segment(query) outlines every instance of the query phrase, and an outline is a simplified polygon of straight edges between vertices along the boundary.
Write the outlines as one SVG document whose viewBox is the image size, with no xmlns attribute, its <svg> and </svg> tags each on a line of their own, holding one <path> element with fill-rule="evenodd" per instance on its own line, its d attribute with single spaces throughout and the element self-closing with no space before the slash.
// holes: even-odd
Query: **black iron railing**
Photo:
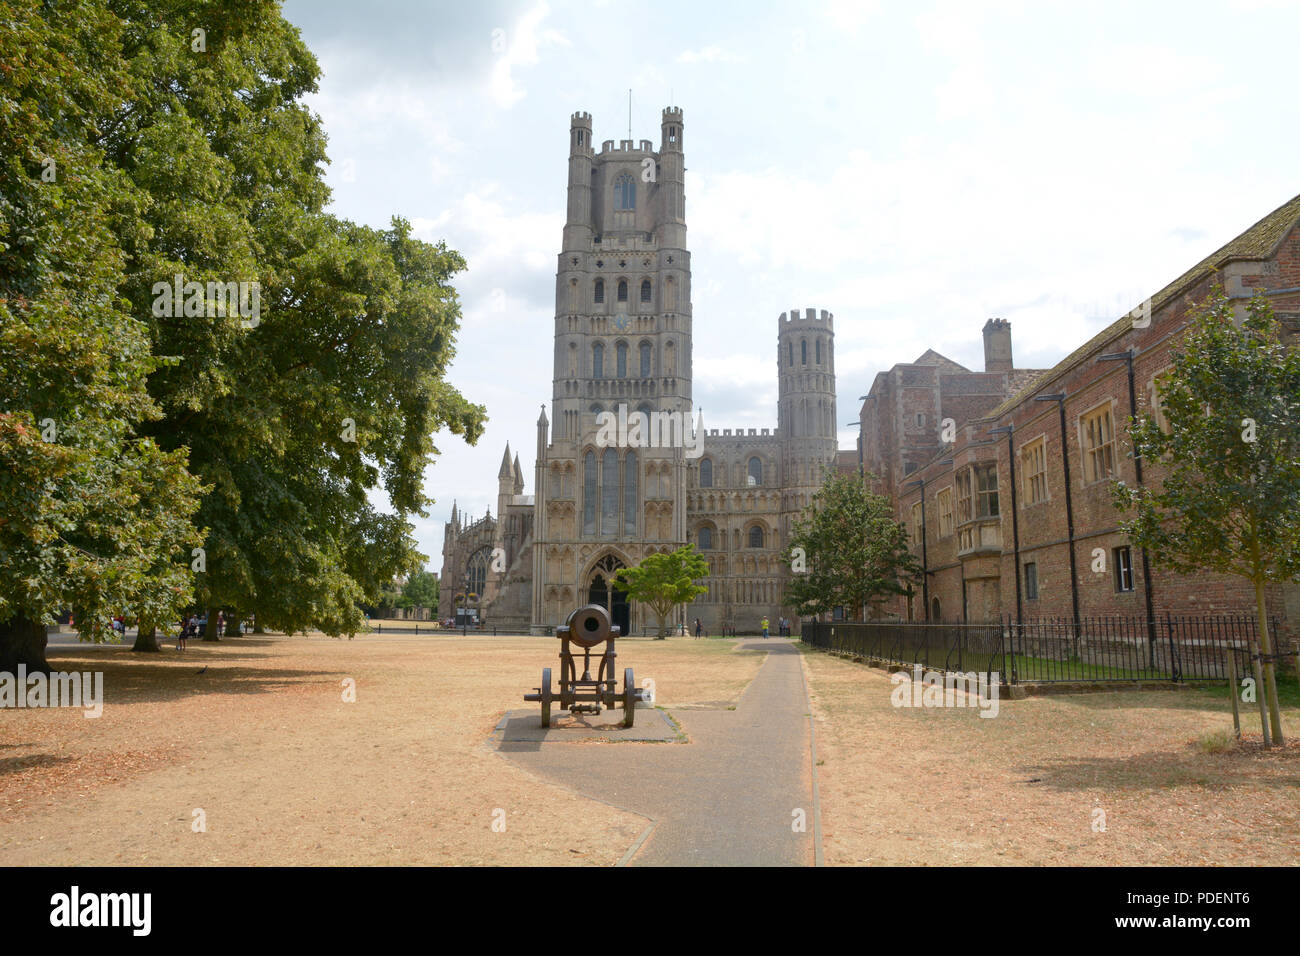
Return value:
<svg viewBox="0 0 1300 956">
<path fill-rule="evenodd" d="M 963 672 L 998 672 L 1003 683 L 1172 681 L 1227 681 L 1231 672 L 1229 657 L 1235 657 L 1235 672 L 1240 678 L 1252 675 L 1252 655 L 1259 654 L 1256 621 L 1252 615 L 1167 616 L 1157 620 L 1119 616 L 1083 618 L 1079 621 L 1052 618 L 979 624 L 851 623 L 803 622 L 801 639 L 812 646 L 898 664 L 919 664 L 928 669 Z M 1269 626 L 1275 644 L 1279 638 L 1278 621 L 1273 618 Z"/>
</svg>

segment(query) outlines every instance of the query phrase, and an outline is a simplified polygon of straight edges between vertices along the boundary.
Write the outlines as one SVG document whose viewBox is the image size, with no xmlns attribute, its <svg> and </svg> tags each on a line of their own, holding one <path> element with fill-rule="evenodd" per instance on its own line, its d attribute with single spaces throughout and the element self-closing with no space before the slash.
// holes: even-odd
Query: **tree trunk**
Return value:
<svg viewBox="0 0 1300 956">
<path fill-rule="evenodd" d="M 656 611 L 658 619 L 658 631 L 657 640 L 662 640 L 666 638 L 665 629 L 665 624 L 666 614 Z"/>
<path fill-rule="evenodd" d="M 202 640 L 205 642 L 216 642 L 220 640 L 220 635 L 218 634 L 217 615 L 216 609 L 210 608 L 207 611 L 207 621 Z"/>
<path fill-rule="evenodd" d="M 50 668 L 45 656 L 47 641 L 47 631 L 44 625 L 30 620 L 24 613 L 20 612 L 0 625 L 0 671 L 16 674 L 18 665 L 25 665 L 27 674 L 39 672 L 49 674 Z"/>
<path fill-rule="evenodd" d="M 1257 627 L 1259 635 L 1260 652 L 1263 659 L 1263 671 L 1274 746 L 1284 746 L 1280 717 L 1280 706 L 1277 689 L 1271 637 L 1268 628 L 1267 614 L 1263 576 L 1256 575 L 1254 582 L 1257 610 Z"/>
<path fill-rule="evenodd" d="M 134 652 L 160 653 L 161 649 L 156 636 L 156 625 L 139 621 L 137 637 L 132 648 Z"/>
</svg>

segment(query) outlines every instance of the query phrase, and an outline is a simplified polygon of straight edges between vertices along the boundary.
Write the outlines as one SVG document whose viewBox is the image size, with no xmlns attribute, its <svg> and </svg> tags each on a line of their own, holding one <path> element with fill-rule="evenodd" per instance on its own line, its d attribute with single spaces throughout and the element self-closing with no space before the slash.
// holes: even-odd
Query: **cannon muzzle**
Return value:
<svg viewBox="0 0 1300 956">
<path fill-rule="evenodd" d="M 593 603 L 574 610 L 568 617 L 565 624 L 556 628 L 557 637 L 567 637 L 584 648 L 591 648 L 613 637 L 619 636 L 619 628 L 612 625 L 610 615 L 604 607 Z"/>
</svg>

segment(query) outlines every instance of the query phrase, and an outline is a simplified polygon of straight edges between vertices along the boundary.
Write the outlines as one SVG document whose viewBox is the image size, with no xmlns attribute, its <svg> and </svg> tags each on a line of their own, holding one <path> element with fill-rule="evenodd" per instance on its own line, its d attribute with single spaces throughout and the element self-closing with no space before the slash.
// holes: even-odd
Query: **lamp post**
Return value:
<svg viewBox="0 0 1300 956">
<path fill-rule="evenodd" d="M 1051 401 L 1058 403 L 1062 458 L 1064 471 L 1069 556 L 1071 583 L 1073 619 L 1077 651 L 1077 641 L 1080 635 L 1080 624 L 1077 569 L 1076 565 L 1074 524 L 1073 517 L 1065 410 L 1066 393 L 1054 393 L 1045 395 L 1036 396 L 1034 400 L 1042 402 Z"/>
<path fill-rule="evenodd" d="M 1015 454 L 1013 443 L 1014 424 L 992 428 L 990 434 L 1006 434 L 1008 441 L 1013 529 L 1013 549 L 1015 572 L 1017 625 L 1022 623 L 1022 592 L 1018 527 L 1018 512 L 1017 487 L 1015 465 Z"/>
<path fill-rule="evenodd" d="M 1154 619 L 1152 586 L 1147 548 L 1143 545 L 1140 549 L 1147 623 L 1147 628 L 1150 652 L 1153 668 L 1156 642 L 1156 624 Z M 1131 420 L 1136 420 L 1136 400 L 1134 362 L 1135 354 L 1131 348 L 1123 352 L 1104 354 L 1098 357 L 1097 362 L 1124 361 L 1127 367 L 1127 377 Z M 1135 447 L 1134 452 L 1134 461 L 1136 477 L 1139 487 L 1144 487 L 1142 460 Z"/>
</svg>

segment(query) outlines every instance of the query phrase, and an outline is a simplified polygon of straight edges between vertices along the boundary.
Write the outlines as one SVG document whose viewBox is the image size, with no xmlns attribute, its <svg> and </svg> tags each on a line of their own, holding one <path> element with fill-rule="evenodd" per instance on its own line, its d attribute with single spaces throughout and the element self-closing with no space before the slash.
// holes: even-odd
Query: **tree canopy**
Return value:
<svg viewBox="0 0 1300 956">
<path fill-rule="evenodd" d="M 1185 574 L 1210 571 L 1241 576 L 1254 587 L 1273 738 L 1282 740 L 1265 598 L 1266 584 L 1295 579 L 1300 572 L 1300 352 L 1282 343 L 1279 324 L 1266 297 L 1257 293 L 1246 306 L 1244 322 L 1235 321 L 1232 303 L 1218 287 L 1191 319 L 1179 348 L 1172 353 L 1172 368 L 1157 381 L 1161 421 L 1150 411 L 1131 424 L 1133 453 L 1160 470 L 1159 480 L 1138 488 L 1118 481 L 1115 491 L 1116 506 L 1134 515 L 1121 526 L 1135 544 L 1146 547 L 1155 563 Z"/>
<path fill-rule="evenodd" d="M 785 556 L 792 570 L 786 600 L 800 615 L 818 615 L 842 606 L 852 617 L 894 595 L 911 594 L 913 581 L 919 576 L 920 566 L 908 548 L 906 528 L 895 520 L 889 499 L 871 492 L 861 478 L 830 472 L 816 495 L 794 524 Z"/>
<path fill-rule="evenodd" d="M 184 450 L 165 449 L 135 429 L 160 415 L 146 388 L 146 377 L 163 366 L 151 353 L 147 326 L 120 295 L 129 259 L 123 247 L 145 228 L 139 220 L 144 201 L 121 172 L 105 164 L 95 141 L 98 121 L 128 94 L 129 76 L 124 61 L 98 52 L 120 40 L 121 23 L 96 3 L 4 10 L 0 46 L 5 82 L 0 87 L 0 669 L 44 669 L 45 625 L 61 610 L 75 607 L 82 637 L 99 642 L 109 638 L 108 617 L 124 608 L 158 618 L 176 613 L 192 597 L 188 549 L 201 539 L 191 520 L 198 505 L 199 481 L 185 470 Z"/>
<path fill-rule="evenodd" d="M 410 224 L 396 216 L 385 230 L 351 223 L 326 213 L 325 135 L 302 98 L 316 89 L 319 66 L 274 0 L 240 2 L 86 0 L 70 4 L 4 3 L 0 39 L 0 177 L 0 283 L 0 522 L 5 561 L 0 576 L 0 627 L 34 627 L 70 603 L 85 608 L 86 636 L 95 636 L 107 609 L 162 622 L 190 601 L 256 613 L 260 626 L 344 633 L 361 625 L 360 601 L 376 601 L 388 581 L 421 568 L 410 518 L 427 514 L 422 475 L 440 427 L 476 442 L 486 414 L 444 381 L 461 313 L 451 278 L 466 265 L 455 251 L 412 238 Z M 52 420 L 58 440 L 42 439 L 38 422 Z M 375 494 L 388 499 L 388 513 L 370 503 Z"/>
<path fill-rule="evenodd" d="M 666 636 L 666 620 L 675 606 L 687 603 L 699 595 L 707 592 L 707 587 L 694 583 L 709 576 L 709 567 L 706 559 L 690 544 L 671 552 L 659 552 L 648 555 L 635 567 L 620 569 L 614 577 L 632 599 L 643 601 L 655 611 L 658 619 L 658 639 Z"/>
</svg>

